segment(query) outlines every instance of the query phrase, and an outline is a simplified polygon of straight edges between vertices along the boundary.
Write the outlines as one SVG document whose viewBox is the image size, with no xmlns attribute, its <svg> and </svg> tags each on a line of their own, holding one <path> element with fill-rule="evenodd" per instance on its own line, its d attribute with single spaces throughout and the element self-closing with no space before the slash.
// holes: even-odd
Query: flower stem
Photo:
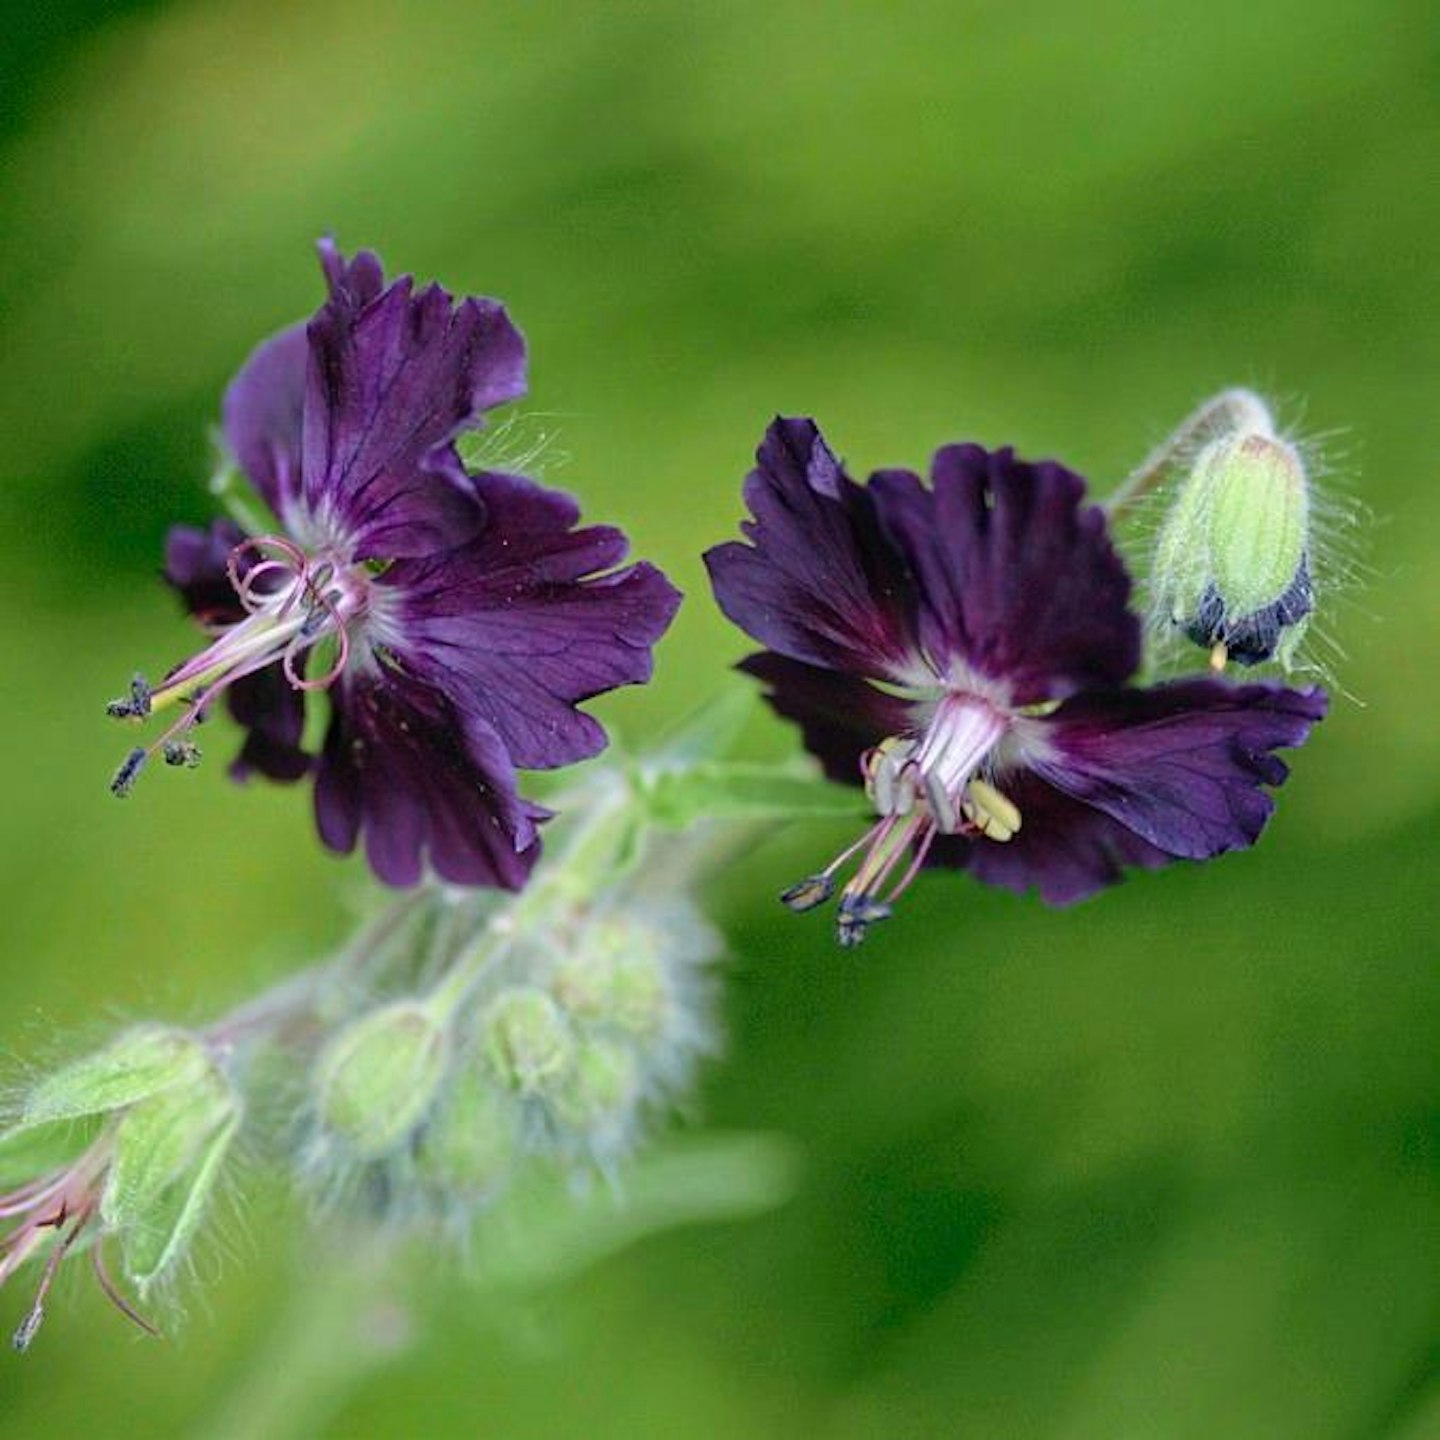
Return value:
<svg viewBox="0 0 1440 1440">
<path fill-rule="evenodd" d="M 611 783 L 585 797 L 584 820 L 577 825 L 562 852 L 546 861 L 524 891 L 498 912 L 473 944 L 464 949 L 426 997 L 426 1003 L 437 1023 L 443 1024 L 461 1007 L 476 984 L 541 917 L 551 916 L 559 908 L 583 908 L 621 875 L 639 837 L 635 798 L 629 784 L 611 777 Z"/>
<path fill-rule="evenodd" d="M 1269 435 L 1274 427 L 1270 412 L 1259 396 L 1246 388 L 1234 387 L 1216 394 L 1196 408 L 1165 441 L 1153 449 L 1103 505 L 1112 521 L 1126 516 L 1139 501 L 1163 481 L 1171 465 L 1189 450 L 1206 432 L 1244 430 Z"/>
</svg>

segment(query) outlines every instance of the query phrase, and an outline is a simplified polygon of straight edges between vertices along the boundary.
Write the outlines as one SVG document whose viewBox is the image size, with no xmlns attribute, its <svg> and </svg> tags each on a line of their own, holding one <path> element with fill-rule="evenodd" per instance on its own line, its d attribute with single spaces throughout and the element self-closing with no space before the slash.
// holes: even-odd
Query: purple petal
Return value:
<svg viewBox="0 0 1440 1440">
<path fill-rule="evenodd" d="M 248 732 L 241 751 L 231 765 L 229 774 L 242 783 L 257 773 L 272 780 L 287 783 L 298 781 L 310 772 L 314 759 L 301 747 L 305 718 L 305 693 L 290 684 L 278 666 L 272 666 L 236 681 L 226 692 L 230 713 Z"/>
<path fill-rule="evenodd" d="M 1008 685 L 1012 702 L 1018 706 L 1062 697 L 1086 686 L 1120 684 L 1137 668 L 1140 652 L 1140 623 L 1127 609 L 1131 580 L 1108 539 L 1103 511 L 1083 505 L 1084 481 L 1055 462 L 1023 463 L 1008 448 L 992 453 L 968 443 L 946 447 L 935 454 L 930 491 L 907 471 L 880 472 L 871 481 L 885 523 L 905 552 L 918 580 L 921 638 L 934 658 L 957 656 L 981 674 Z"/>
<path fill-rule="evenodd" d="M 524 342 L 496 301 L 468 298 L 458 304 L 437 284 L 414 294 L 411 277 L 402 277 L 385 289 L 377 257 L 364 251 L 348 264 L 329 244 L 321 252 L 331 296 L 308 326 L 309 356 L 303 430 L 304 500 L 320 539 L 344 543 L 355 559 L 424 556 L 465 542 L 478 531 L 484 516 L 450 444 L 458 433 L 479 423 L 483 410 L 524 393 Z"/>
<path fill-rule="evenodd" d="M 873 494 L 846 476 L 812 420 L 778 418 L 770 427 L 757 453 L 758 466 L 746 479 L 744 495 L 754 519 L 741 524 L 749 543 L 730 542 L 712 548 L 705 556 L 718 604 L 729 619 L 770 649 L 808 664 L 885 678 L 900 678 L 920 661 L 913 580 L 905 560 L 884 530 Z"/>
<path fill-rule="evenodd" d="M 485 530 L 468 546 L 423 560 L 397 562 L 382 578 L 387 618 L 381 636 L 406 670 L 442 693 L 459 710 L 500 738 L 516 766 L 549 769 L 596 754 L 607 741 L 600 723 L 575 709 L 577 703 L 620 686 L 648 681 L 652 672 L 652 648 L 672 620 L 681 596 L 658 570 L 646 563 L 609 571 L 628 550 L 624 534 L 608 527 L 573 528 L 579 514 L 573 499 L 519 476 L 485 473 L 472 477 L 486 515 Z"/>
<path fill-rule="evenodd" d="M 309 346 L 304 322 L 277 333 L 252 352 L 226 391 L 222 404 L 223 433 L 231 454 L 277 516 L 289 520 L 300 497 L 302 427 Z"/>
<path fill-rule="evenodd" d="M 908 703 L 876 688 L 861 678 L 811 666 L 772 652 L 761 652 L 742 661 L 738 668 L 760 679 L 769 687 L 766 698 L 778 715 L 798 723 L 806 747 L 820 762 L 827 777 L 842 783 L 861 784 L 860 761 L 865 752 L 889 737 L 905 733 L 913 726 Z"/>
<path fill-rule="evenodd" d="M 1139 690 L 1125 690 L 1079 696 L 1045 719 L 1023 722 L 1023 761 L 1045 780 L 1073 798 L 1102 811 L 1166 853 L 1187 858 L 1206 858 L 1255 843 L 1275 802 L 1262 786 L 1280 786 L 1289 771 L 1274 750 L 1301 744 L 1328 707 L 1321 690 L 1296 691 L 1269 683 L 1240 685 L 1204 678 Z"/>
<path fill-rule="evenodd" d="M 187 526 L 173 526 L 167 534 L 164 571 L 165 578 L 178 592 L 187 611 L 203 625 L 230 625 L 242 619 L 245 613 L 238 600 L 227 570 L 228 557 L 235 546 L 245 538 L 243 530 L 227 519 L 217 519 L 206 529 Z"/>
<path fill-rule="evenodd" d="M 429 688 L 385 671 L 342 679 L 332 692 L 335 711 L 318 767 L 315 795 L 317 820 L 322 839 L 333 850 L 348 854 L 362 837 L 370 867 L 381 880 L 394 886 L 414 885 L 424 876 L 427 863 L 440 878 L 458 884 L 520 889 L 541 850 L 536 824 L 548 813 L 518 797 L 513 766 L 499 737 Z"/>
<path fill-rule="evenodd" d="M 1046 903 L 1057 906 L 1070 905 L 1122 879 L 1126 867 L 1156 869 L 1175 859 L 1101 811 L 1074 800 L 1023 770 L 1001 782 L 1005 793 L 1020 809 L 1023 828 L 1007 843 L 956 835 L 938 837 L 930 852 L 929 865 L 966 869 L 981 881 L 1020 893 L 1035 888 Z"/>
</svg>

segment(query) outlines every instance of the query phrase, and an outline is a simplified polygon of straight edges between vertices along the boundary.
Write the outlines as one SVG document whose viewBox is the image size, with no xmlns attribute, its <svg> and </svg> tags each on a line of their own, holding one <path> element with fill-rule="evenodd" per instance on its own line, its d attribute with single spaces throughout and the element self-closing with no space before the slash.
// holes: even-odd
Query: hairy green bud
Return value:
<svg viewBox="0 0 1440 1440">
<path fill-rule="evenodd" d="M 591 1025 L 610 1025 L 636 1037 L 651 1037 L 659 1031 L 667 1014 L 668 999 L 663 950 L 666 937 L 646 923 L 608 917 L 588 928 L 574 951 L 557 967 L 552 984 L 555 996 L 570 1014 Z"/>
<path fill-rule="evenodd" d="M 640 1096 L 641 1084 L 639 1062 L 632 1048 L 618 1042 L 599 1038 L 585 1041 L 577 1050 L 573 1067 L 554 1097 L 556 1115 L 567 1124 L 583 1130 L 601 1128 L 623 1122 L 632 1114 Z"/>
<path fill-rule="evenodd" d="M 317 1116 L 325 1133 L 344 1142 L 356 1159 L 378 1159 L 401 1143 L 417 1128 L 434 1102 L 444 1080 L 450 1057 L 449 1031 L 418 1001 L 402 1000 L 381 1007 L 341 1030 L 326 1046 L 317 1060 L 313 1078 Z"/>
<path fill-rule="evenodd" d="M 517 1158 L 513 1103 L 498 1091 L 493 1076 L 482 1066 L 458 1067 L 437 1110 L 425 1127 L 417 1159 L 417 1173 L 438 1191 L 464 1201 L 485 1200 L 502 1188 Z"/>
<path fill-rule="evenodd" d="M 552 1093 L 569 1072 L 574 1060 L 575 1039 L 563 1013 L 548 993 L 531 986 L 509 986 L 494 996 L 481 1017 L 482 1048 L 491 1067 L 505 1088 L 525 1096 Z"/>
<path fill-rule="evenodd" d="M 1305 631 L 1315 601 L 1311 573 L 1311 503 L 1305 467 L 1296 449 L 1264 428 L 1246 428 L 1211 441 L 1198 454 L 1189 474 L 1180 484 L 1158 536 L 1152 573 L 1156 607 L 1162 619 L 1211 652 L 1216 669 L 1231 660 L 1246 666 L 1276 658 L 1288 666 Z"/>
<path fill-rule="evenodd" d="M 124 1108 L 170 1088 L 198 1084 L 211 1069 L 211 1059 L 202 1041 L 185 1031 L 159 1025 L 142 1025 L 127 1031 L 103 1049 L 68 1064 L 39 1081 L 27 1094 L 20 1119 L 25 1126 L 98 1114 Z"/>
</svg>

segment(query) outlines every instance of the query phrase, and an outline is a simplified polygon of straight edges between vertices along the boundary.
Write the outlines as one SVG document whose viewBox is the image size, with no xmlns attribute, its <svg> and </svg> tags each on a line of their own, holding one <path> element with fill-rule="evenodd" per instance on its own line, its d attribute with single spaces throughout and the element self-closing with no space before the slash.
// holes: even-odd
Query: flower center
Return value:
<svg viewBox="0 0 1440 1440">
<path fill-rule="evenodd" d="M 1019 829 L 1022 821 L 1016 806 L 976 774 L 1009 726 L 1008 716 L 977 696 L 956 692 L 943 695 L 925 727 L 912 735 L 892 737 L 865 753 L 861 763 L 866 789 L 880 817 L 870 830 L 822 871 L 785 891 L 781 900 L 798 913 L 825 902 L 834 893 L 836 872 L 858 852 L 864 856 L 842 892 L 837 932 L 843 946 L 859 945 L 870 924 L 888 917 L 895 901 L 915 879 L 937 834 L 961 833 L 1008 841 Z M 888 881 L 908 855 L 909 861 L 898 882 L 881 898 Z"/>
<path fill-rule="evenodd" d="M 137 675 L 128 696 L 109 703 L 108 715 L 138 721 L 177 704 L 184 712 L 149 746 L 133 749 L 110 784 L 113 794 L 127 795 L 145 764 L 158 750 L 168 764 L 194 766 L 201 753 L 187 737 L 193 727 L 204 720 L 212 704 L 236 682 L 278 662 L 289 685 L 303 691 L 327 688 L 341 675 L 350 657 L 350 625 L 364 615 L 368 605 L 370 573 L 364 566 L 347 565 L 328 551 L 312 556 L 284 536 L 246 538 L 229 553 L 226 572 L 245 617 L 220 629 L 217 638 L 197 655 L 173 669 L 156 689 Z M 332 662 L 320 675 L 306 676 L 303 669 L 310 650 L 329 638 L 336 642 Z"/>
</svg>

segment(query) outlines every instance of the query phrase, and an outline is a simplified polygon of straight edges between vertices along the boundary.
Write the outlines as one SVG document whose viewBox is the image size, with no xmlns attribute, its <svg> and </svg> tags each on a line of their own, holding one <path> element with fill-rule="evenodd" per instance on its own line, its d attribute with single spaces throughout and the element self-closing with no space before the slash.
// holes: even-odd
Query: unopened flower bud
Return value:
<svg viewBox="0 0 1440 1440">
<path fill-rule="evenodd" d="M 448 1031 L 422 1004 L 405 999 L 380 1007 L 339 1032 L 319 1055 L 314 1074 L 317 1116 L 324 1131 L 345 1143 L 356 1159 L 380 1159 L 413 1132 L 433 1104 L 446 1073 L 450 1051 Z"/>
<path fill-rule="evenodd" d="M 418 1174 L 435 1189 L 448 1197 L 470 1202 L 487 1199 L 501 1189 L 516 1160 L 516 1138 L 512 1102 L 499 1092 L 494 1077 L 479 1064 L 458 1067 L 438 1108 L 425 1127 L 417 1159 Z"/>
<path fill-rule="evenodd" d="M 575 1040 L 565 1016 L 548 993 L 532 986 L 512 986 L 501 990 L 488 1005 L 481 1019 L 482 1044 L 487 1058 L 503 1085 L 524 1096 L 552 1092 L 567 1075 L 574 1060 Z"/>
<path fill-rule="evenodd" d="M 598 1037 L 585 1042 L 577 1049 L 574 1066 L 554 1097 L 555 1112 L 566 1124 L 585 1130 L 608 1127 L 623 1122 L 633 1111 L 640 1096 L 641 1084 L 638 1060 L 631 1047 Z"/>
<path fill-rule="evenodd" d="M 127 1030 L 105 1048 L 72 1062 L 38 1081 L 26 1096 L 20 1120 L 27 1126 L 103 1113 L 129 1106 L 165 1090 L 199 1083 L 213 1068 L 203 1041 L 183 1030 L 149 1023 Z"/>
<path fill-rule="evenodd" d="M 1159 618 L 1211 652 L 1214 668 L 1222 668 L 1228 659 L 1248 666 L 1275 658 L 1288 667 L 1307 626 L 1314 600 L 1310 563 L 1311 529 L 1310 496 L 1304 464 L 1295 448 L 1265 428 L 1240 428 L 1205 445 L 1179 488 L 1158 536 L 1153 571 L 1154 596 Z"/>
<path fill-rule="evenodd" d="M 558 965 L 553 982 L 555 996 L 572 1016 L 591 1024 L 608 1024 L 638 1037 L 653 1036 L 663 1026 L 668 1004 L 663 948 L 667 938 L 652 925 L 627 919 L 609 918 L 586 929 L 573 952 Z"/>
</svg>

